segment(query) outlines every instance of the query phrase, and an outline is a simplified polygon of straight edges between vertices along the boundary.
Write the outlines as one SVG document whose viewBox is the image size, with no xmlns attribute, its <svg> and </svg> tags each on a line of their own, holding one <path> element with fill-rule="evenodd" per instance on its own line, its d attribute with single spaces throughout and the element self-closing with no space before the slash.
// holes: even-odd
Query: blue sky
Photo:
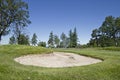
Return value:
<svg viewBox="0 0 120 80">
<path fill-rule="evenodd" d="M 38 37 L 38 40 L 43 41 L 47 41 L 49 37 L 49 34 L 52 30 L 53 32 L 53 33 L 58 35 L 59 37 L 62 32 L 64 32 L 67 36 L 70 29 L 74 29 L 75 26 L 77 29 L 78 37 L 81 44 L 85 44 L 85 43 L 89 42 L 89 41 L 91 37 L 92 30 L 96 28 L 100 27 L 106 16 L 107 16 L 111 15 L 115 17 L 119 17 L 120 15 L 120 0 L 24 0 L 29 3 L 30 19 L 32 22 L 33 23 L 29 25 L 27 29 L 28 30 L 27 33 L 28 35 L 29 33 L 30 37 L 34 34 L 32 33 L 36 33 Z M 9 35 L 5 37 L 2 37 L 2 42 L 0 43 L 8 43 L 9 37 L 11 35 Z"/>
</svg>

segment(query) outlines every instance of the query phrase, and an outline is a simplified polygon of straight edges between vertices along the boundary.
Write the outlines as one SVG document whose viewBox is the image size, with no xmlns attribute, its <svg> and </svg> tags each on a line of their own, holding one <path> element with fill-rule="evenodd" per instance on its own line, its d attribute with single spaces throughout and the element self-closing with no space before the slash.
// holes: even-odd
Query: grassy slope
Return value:
<svg viewBox="0 0 120 80">
<path fill-rule="evenodd" d="M 118 51 L 112 51 L 100 50 L 91 48 L 87 49 L 55 49 L 55 51 L 62 51 L 73 52 L 79 54 L 87 55 L 95 57 L 98 57 L 104 59 L 104 61 L 100 63 L 90 65 L 86 66 L 66 68 L 43 68 L 41 67 L 25 66 L 15 62 L 14 61 L 13 59 L 18 56 L 29 54 L 42 53 L 48 53 L 52 50 L 49 50 L 44 48 L 38 47 L 22 46 L 18 46 L 14 45 L 12 46 L 8 45 L 10 46 L 0 46 L 0 80 L 119 80 L 120 78 L 120 52 Z"/>
</svg>

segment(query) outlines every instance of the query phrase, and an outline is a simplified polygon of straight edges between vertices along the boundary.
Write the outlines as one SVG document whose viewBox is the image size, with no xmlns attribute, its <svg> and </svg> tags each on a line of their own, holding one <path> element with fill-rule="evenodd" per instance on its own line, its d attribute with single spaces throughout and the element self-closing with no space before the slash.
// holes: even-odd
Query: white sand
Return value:
<svg viewBox="0 0 120 80">
<path fill-rule="evenodd" d="M 92 64 L 100 62 L 102 62 L 101 60 L 92 58 L 91 57 L 87 57 L 76 54 L 70 53 L 57 52 L 53 52 L 55 53 L 45 54 L 30 55 L 19 57 L 14 59 L 15 61 L 20 63 L 21 64 L 27 65 L 31 65 L 43 67 L 66 67 L 79 66 Z"/>
</svg>

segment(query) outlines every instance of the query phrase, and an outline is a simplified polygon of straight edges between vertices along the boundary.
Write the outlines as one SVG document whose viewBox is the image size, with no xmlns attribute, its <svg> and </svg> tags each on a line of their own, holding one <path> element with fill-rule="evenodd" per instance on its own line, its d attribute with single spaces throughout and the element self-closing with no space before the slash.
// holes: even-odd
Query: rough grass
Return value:
<svg viewBox="0 0 120 80">
<path fill-rule="evenodd" d="M 120 80 L 120 52 L 118 51 L 112 51 L 96 49 L 92 48 L 82 49 L 55 49 L 55 51 L 73 52 L 79 54 L 95 57 L 102 59 L 104 59 L 104 61 L 100 63 L 85 66 L 77 67 L 59 68 L 46 68 L 40 67 L 28 66 L 22 65 L 18 63 L 13 60 L 14 58 L 23 55 L 32 54 L 36 54 L 47 53 L 52 52 L 51 49 L 47 49 L 39 47 L 24 46 L 16 45 L 8 45 L 6 46 L 0 46 L 0 80 Z"/>
<path fill-rule="evenodd" d="M 120 47 L 106 47 L 101 49 L 107 50 L 116 51 L 120 51 Z"/>
</svg>

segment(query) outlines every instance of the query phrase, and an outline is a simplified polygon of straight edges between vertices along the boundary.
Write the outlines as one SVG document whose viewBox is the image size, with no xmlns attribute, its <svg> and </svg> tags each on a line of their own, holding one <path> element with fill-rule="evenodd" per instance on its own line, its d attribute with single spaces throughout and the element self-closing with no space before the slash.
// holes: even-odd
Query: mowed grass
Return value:
<svg viewBox="0 0 120 80">
<path fill-rule="evenodd" d="M 23 46 L 17 45 L 7 45 L 5 46 L 0 46 L 0 80 L 120 80 L 120 51 L 112 51 L 99 49 L 95 48 L 79 49 L 54 49 L 54 51 L 72 52 L 78 54 L 89 56 L 97 58 L 103 59 L 104 61 L 100 63 L 89 65 L 77 67 L 59 68 L 48 68 L 40 67 L 30 66 L 22 65 L 14 61 L 14 58 L 20 56 L 30 54 L 34 54 L 49 53 L 53 50 L 40 47 Z"/>
</svg>

